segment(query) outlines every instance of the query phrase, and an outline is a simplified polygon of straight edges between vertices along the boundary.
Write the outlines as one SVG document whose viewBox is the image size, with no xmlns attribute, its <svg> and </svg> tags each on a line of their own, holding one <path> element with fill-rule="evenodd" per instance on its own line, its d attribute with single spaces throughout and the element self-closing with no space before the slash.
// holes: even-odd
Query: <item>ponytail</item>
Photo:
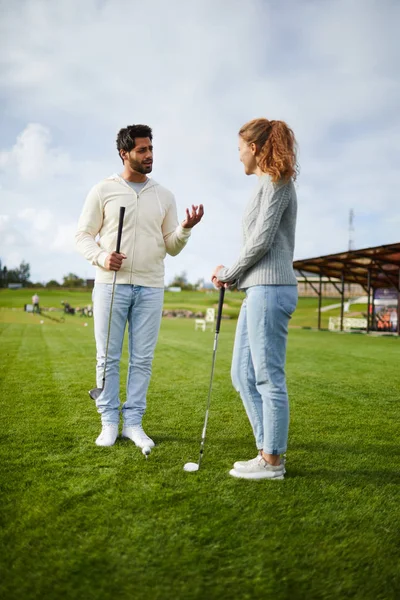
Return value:
<svg viewBox="0 0 400 600">
<path fill-rule="evenodd" d="M 262 171 L 269 174 L 273 182 L 277 182 L 280 180 L 287 181 L 291 178 L 296 179 L 297 173 L 297 161 L 296 154 L 297 146 L 294 134 L 293 132 L 284 121 L 274 120 L 270 121 L 261 117 L 248 122 L 240 129 L 239 134 L 248 144 L 255 143 L 257 150 L 256 156 L 259 167 Z"/>
</svg>

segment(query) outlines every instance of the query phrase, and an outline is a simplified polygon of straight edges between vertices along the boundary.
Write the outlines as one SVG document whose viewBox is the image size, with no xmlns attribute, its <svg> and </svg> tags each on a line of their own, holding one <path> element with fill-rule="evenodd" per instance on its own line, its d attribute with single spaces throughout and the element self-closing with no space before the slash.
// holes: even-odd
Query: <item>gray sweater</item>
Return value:
<svg viewBox="0 0 400 600">
<path fill-rule="evenodd" d="M 252 195 L 244 213 L 242 224 L 243 230 L 243 244 L 237 261 L 229 268 L 225 267 L 218 272 L 218 277 L 221 281 L 231 283 L 236 282 L 239 289 L 243 289 L 257 285 L 298 285 L 293 269 L 293 261 L 297 207 L 296 191 L 292 180 L 286 183 L 273 183 L 269 175 L 264 175 L 259 178 L 258 185 Z"/>
</svg>

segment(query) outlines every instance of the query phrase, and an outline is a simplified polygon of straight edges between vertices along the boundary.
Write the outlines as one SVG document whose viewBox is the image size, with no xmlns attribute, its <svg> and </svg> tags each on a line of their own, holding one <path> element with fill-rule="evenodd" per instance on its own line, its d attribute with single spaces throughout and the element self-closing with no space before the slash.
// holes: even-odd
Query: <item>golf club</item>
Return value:
<svg viewBox="0 0 400 600">
<path fill-rule="evenodd" d="M 89 391 L 89 395 L 93 400 L 97 400 L 100 395 L 103 391 L 105 386 L 106 371 L 108 351 L 110 334 L 112 318 L 112 312 L 114 297 L 117 271 L 114 271 L 113 277 L 111 301 L 109 315 L 108 324 L 108 328 L 104 366 L 102 382 L 102 388 L 94 388 Z M 116 252 L 120 254 L 120 249 L 124 216 L 125 212 L 125 207 L 120 207 L 119 217 L 118 232 L 117 237 Z"/>
<path fill-rule="evenodd" d="M 191 472 L 197 471 L 200 469 L 201 461 L 203 456 L 205 439 L 208 420 L 212 386 L 214 371 L 219 332 L 222 315 L 223 302 L 224 302 L 225 287 L 221 287 L 220 292 L 218 310 L 215 332 L 212 363 L 211 374 L 209 388 L 207 405 L 200 447 L 199 459 L 198 463 L 189 462 L 184 465 L 184 471 Z"/>
</svg>

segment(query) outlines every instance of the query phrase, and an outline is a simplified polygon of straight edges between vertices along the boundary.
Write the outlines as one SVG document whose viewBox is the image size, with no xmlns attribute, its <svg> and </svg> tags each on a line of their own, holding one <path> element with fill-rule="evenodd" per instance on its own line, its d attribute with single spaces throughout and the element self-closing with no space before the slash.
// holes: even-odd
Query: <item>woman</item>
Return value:
<svg viewBox="0 0 400 600">
<path fill-rule="evenodd" d="M 286 347 L 289 321 L 297 305 L 297 282 L 293 269 L 297 200 L 293 181 L 296 175 L 296 142 L 292 130 L 282 121 L 271 121 L 261 118 L 246 123 L 239 131 L 239 153 L 246 175 L 257 174 L 258 184 L 249 201 L 243 217 L 243 245 L 237 261 L 229 268 L 220 265 L 213 271 L 212 280 L 217 287 L 237 284 L 237 288 L 245 290 L 246 296 L 241 308 L 237 327 L 233 354 L 231 375 L 234 387 L 239 392 L 252 427 L 258 451 L 257 456 L 251 460 L 236 462 L 230 474 L 235 477 L 247 479 L 283 479 L 285 472 L 284 460 L 280 456 L 286 451 L 289 422 L 289 409 L 285 375 Z"/>
</svg>

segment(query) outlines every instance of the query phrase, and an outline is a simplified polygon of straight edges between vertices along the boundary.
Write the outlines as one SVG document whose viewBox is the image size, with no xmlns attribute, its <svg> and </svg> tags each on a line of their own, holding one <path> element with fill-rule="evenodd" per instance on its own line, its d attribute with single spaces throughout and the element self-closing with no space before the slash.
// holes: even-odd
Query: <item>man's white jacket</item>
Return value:
<svg viewBox="0 0 400 600">
<path fill-rule="evenodd" d="M 120 252 L 127 256 L 117 274 L 117 283 L 157 287 L 164 287 L 164 260 L 166 253 L 175 256 L 182 250 L 190 236 L 191 229 L 185 229 L 178 223 L 176 204 L 173 194 L 150 178 L 138 195 L 119 175 L 115 174 L 93 186 L 87 197 L 79 221 L 75 238 L 77 247 L 81 254 L 96 267 L 96 283 L 112 283 L 114 273 L 104 268 L 106 257 L 116 249 L 117 236 L 120 206 L 126 207 Z"/>
</svg>

